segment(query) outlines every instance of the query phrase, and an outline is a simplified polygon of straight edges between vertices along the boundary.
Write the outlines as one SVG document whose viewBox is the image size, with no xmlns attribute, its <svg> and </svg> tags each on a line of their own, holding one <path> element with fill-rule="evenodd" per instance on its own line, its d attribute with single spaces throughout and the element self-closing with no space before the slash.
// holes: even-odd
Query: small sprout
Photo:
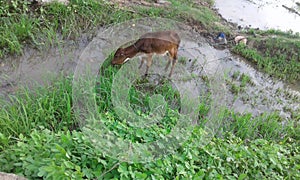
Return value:
<svg viewBox="0 0 300 180">
<path fill-rule="evenodd" d="M 185 57 L 179 57 L 178 62 L 185 65 L 187 61 L 187 58 Z"/>
<path fill-rule="evenodd" d="M 239 86 L 233 83 L 231 87 L 231 92 L 234 94 L 238 94 L 240 91 L 241 90 Z"/>
<path fill-rule="evenodd" d="M 233 79 L 237 79 L 239 77 L 240 73 L 240 71 L 235 71 L 232 76 Z"/>
<path fill-rule="evenodd" d="M 247 75 L 246 75 L 243 73 L 240 78 L 241 80 L 241 87 L 244 87 L 251 82 L 251 78 Z"/>
<path fill-rule="evenodd" d="M 201 78 L 204 82 L 208 82 L 209 81 L 208 76 L 204 75 L 202 75 Z"/>
</svg>

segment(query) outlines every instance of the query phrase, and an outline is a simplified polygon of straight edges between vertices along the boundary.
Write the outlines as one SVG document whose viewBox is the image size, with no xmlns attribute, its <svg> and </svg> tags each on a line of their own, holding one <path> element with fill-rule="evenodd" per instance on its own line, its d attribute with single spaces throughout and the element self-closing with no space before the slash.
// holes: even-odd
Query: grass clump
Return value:
<svg viewBox="0 0 300 180">
<path fill-rule="evenodd" d="M 10 139 L 14 139 L 20 135 L 26 136 L 30 134 L 33 129 L 46 128 L 56 132 L 59 130 L 65 130 L 69 129 L 71 130 L 75 128 L 77 123 L 74 121 L 72 109 L 72 101 L 71 92 L 72 88 L 70 79 L 66 78 L 62 78 L 58 81 L 55 81 L 50 88 L 46 88 L 40 87 L 36 87 L 36 90 L 32 92 L 29 88 L 24 87 L 15 95 L 9 96 L 9 102 L 2 100 L 1 106 L 0 117 L 0 123 L 1 135 Z M 0 142 L 0 149 L 5 149 L 5 145 L 10 145 L 5 141 Z"/>
<path fill-rule="evenodd" d="M 105 1 L 99 0 L 100 1 L 90 0 L 72 0 L 67 6 L 59 3 L 38 4 L 24 0 L 15 0 L 7 1 L 1 0 L 0 15 L 0 58 L 7 54 L 21 54 L 25 45 L 30 44 L 37 48 L 47 45 L 54 45 L 58 43 L 63 39 L 73 39 L 77 37 L 82 33 L 87 32 L 100 25 L 106 25 L 114 22 L 115 23 L 123 21 L 132 18 L 132 13 L 126 11 L 122 11 L 113 5 L 109 4 Z"/>
<path fill-rule="evenodd" d="M 233 52 L 239 54 L 248 60 L 256 64 L 259 69 L 274 77 L 294 83 L 300 80 L 300 55 L 299 57 L 300 51 L 300 38 L 299 33 L 294 33 L 290 31 L 285 32 L 278 30 L 271 29 L 266 31 L 250 29 L 246 33 L 250 35 L 249 37 L 249 45 L 247 46 L 239 44 L 233 48 Z M 250 36 L 254 34 L 254 37 Z"/>
<path fill-rule="evenodd" d="M 298 41 L 290 42 L 285 42 L 281 39 L 270 39 L 266 40 L 261 40 L 255 48 L 251 48 L 241 44 L 238 45 L 233 48 L 233 52 L 239 54 L 245 58 L 256 64 L 260 70 L 262 70 L 268 74 L 277 78 L 289 81 L 290 82 L 295 82 L 300 80 L 300 68 L 299 49 L 300 45 Z"/>
<path fill-rule="evenodd" d="M 227 83 L 230 87 L 230 89 L 232 93 L 237 95 L 238 94 L 241 92 L 244 92 L 248 84 L 249 85 L 253 85 L 253 83 L 250 76 L 249 76 L 245 74 L 244 73 L 240 74 L 240 71 L 236 71 L 232 74 L 232 78 L 231 81 L 228 77 L 226 80 Z"/>
<path fill-rule="evenodd" d="M 191 23 L 193 23 L 201 26 L 202 30 L 206 29 L 205 30 L 211 33 L 216 33 L 220 31 L 227 33 L 230 32 L 228 28 L 220 24 L 221 20 L 219 16 L 211 9 L 208 7 L 212 6 L 212 1 L 204 1 L 200 3 L 202 4 L 198 4 L 193 1 L 177 1 L 171 0 L 172 4 L 172 9 L 176 11 L 182 17 L 186 20 Z"/>
<path fill-rule="evenodd" d="M 289 120 L 284 122 L 282 118 L 280 117 L 278 113 L 265 113 L 256 117 L 249 113 L 245 114 L 239 114 L 229 110 L 225 112 L 227 121 L 222 125 L 222 132 L 231 132 L 241 139 L 246 140 L 252 140 L 261 138 L 266 140 L 279 141 L 285 141 L 290 138 L 298 140 L 300 139 L 299 132 L 300 132 L 300 128 L 295 121 L 297 119 Z"/>
</svg>

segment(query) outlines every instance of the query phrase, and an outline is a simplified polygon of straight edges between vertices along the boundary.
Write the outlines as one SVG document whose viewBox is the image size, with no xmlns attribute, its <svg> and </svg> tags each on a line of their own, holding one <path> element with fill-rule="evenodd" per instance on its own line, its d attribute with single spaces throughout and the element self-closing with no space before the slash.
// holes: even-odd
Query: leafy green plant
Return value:
<svg viewBox="0 0 300 180">
<path fill-rule="evenodd" d="M 134 163 L 120 162 L 104 155 L 80 132 L 75 131 L 60 132 L 54 133 L 46 129 L 39 131 L 35 130 L 27 137 L 18 137 L 18 143 L 3 152 L 0 156 L 0 171 L 11 172 L 31 178 L 58 179 L 92 179 L 96 178 L 105 179 L 147 179 L 151 178 L 160 179 L 193 179 L 240 178 L 252 179 L 259 178 L 287 178 L 296 179 L 300 177 L 299 170 L 299 146 L 295 143 L 273 143 L 263 139 L 257 139 L 249 141 L 245 143 L 240 139 L 229 133 L 222 139 L 213 139 L 207 146 L 200 148 L 193 145 L 192 141 L 197 141 L 199 131 L 195 131 L 192 139 L 179 148 L 176 154 L 169 155 L 162 159 L 146 163 Z"/>
</svg>

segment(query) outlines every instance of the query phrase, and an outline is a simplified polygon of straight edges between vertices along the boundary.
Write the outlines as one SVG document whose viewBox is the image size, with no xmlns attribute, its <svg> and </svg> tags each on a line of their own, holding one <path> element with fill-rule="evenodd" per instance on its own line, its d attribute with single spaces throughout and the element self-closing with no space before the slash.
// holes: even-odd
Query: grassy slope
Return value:
<svg viewBox="0 0 300 180">
<path fill-rule="evenodd" d="M 251 30 L 247 33 L 252 46 L 245 46 L 241 45 L 233 47 L 233 52 L 239 54 L 252 62 L 256 64 L 259 69 L 274 77 L 295 83 L 300 80 L 300 38 L 299 34 L 284 33 L 282 32 L 273 30 L 263 31 Z"/>
<path fill-rule="evenodd" d="M 30 44 L 36 47 L 47 45 L 54 45 L 62 39 L 73 39 L 82 33 L 101 25 L 109 24 L 114 22 L 116 23 L 133 17 L 132 13 L 120 10 L 113 5 L 106 3 L 103 1 L 81 0 L 74 0 L 67 6 L 57 3 L 46 5 L 31 4 L 26 1 L 17 0 L 9 1 L 1 0 L 0 15 L 1 18 L 0 23 L 1 36 L 0 37 L 0 57 L 9 54 L 20 54 L 22 51 L 25 45 Z"/>
<path fill-rule="evenodd" d="M 273 179 L 287 177 L 299 179 L 300 160 L 299 155 L 299 140 L 300 128 L 292 122 L 283 129 L 280 118 L 275 114 L 267 117 L 263 116 L 256 119 L 249 115 L 242 116 L 229 111 L 224 114 L 227 121 L 223 128 L 224 138 L 215 137 L 208 146 L 201 148 L 194 146 L 192 142 L 198 141 L 200 134 L 196 129 L 192 138 L 174 154 L 168 156 L 164 159 L 144 164 L 119 162 L 104 155 L 101 151 L 97 150 L 79 129 L 72 108 L 72 94 L 71 79 L 64 77 L 47 87 L 41 87 L 32 92 L 26 89 L 11 97 L 11 103 L 1 103 L 0 118 L 0 170 L 24 175 L 29 178 L 36 178 L 40 177 L 53 179 L 70 178 L 76 179 L 87 178 L 92 179 L 102 175 L 104 179 L 112 178 L 121 179 L 172 179 L 177 178 L 181 179 L 204 178 L 210 179 L 223 178 L 258 179 L 269 178 Z M 139 7 L 135 9 L 139 14 L 132 14 L 132 11 L 121 10 L 100 1 L 96 2 L 88 0 L 84 1 L 75 1 L 68 7 L 56 4 L 38 7 L 33 11 L 29 11 L 32 7 L 21 1 L 15 1 L 11 4 L 4 3 L 1 7 L 1 35 L 0 44 L 3 54 L 21 52 L 23 46 L 29 43 L 37 47 L 41 45 L 54 45 L 59 42 L 57 32 L 62 39 L 76 38 L 82 32 L 90 30 L 99 25 L 104 25 L 113 22 L 120 22 L 133 17 L 148 16 L 163 16 L 182 20 L 191 18 L 200 20 L 202 25 L 208 29 L 213 28 L 215 24 L 211 20 L 218 20 L 218 17 L 211 15 L 212 11 L 204 7 L 200 10 L 189 1 L 173 2 L 172 8 L 178 10 Z M 113 75 L 118 69 L 111 67 L 107 69 L 102 89 L 107 96 L 101 96 L 100 114 L 111 124 L 110 128 L 124 138 L 122 132 L 131 131 L 133 140 L 145 139 L 153 134 L 164 132 L 162 127 L 156 127 L 152 130 L 142 130 L 142 135 L 136 133 L 141 131 L 133 128 L 129 129 L 125 123 L 117 118 L 111 108 L 109 92 Z M 200 113 L 205 114 L 208 108 L 205 104 L 199 107 Z M 160 91 L 166 93 L 175 98 L 174 92 L 169 89 Z M 140 97 L 133 89 L 132 96 Z M 149 104 L 147 100 L 149 96 L 145 96 L 144 104 Z M 185 12 L 192 7 L 191 15 Z M 170 119 L 175 118 L 169 115 Z"/>
</svg>

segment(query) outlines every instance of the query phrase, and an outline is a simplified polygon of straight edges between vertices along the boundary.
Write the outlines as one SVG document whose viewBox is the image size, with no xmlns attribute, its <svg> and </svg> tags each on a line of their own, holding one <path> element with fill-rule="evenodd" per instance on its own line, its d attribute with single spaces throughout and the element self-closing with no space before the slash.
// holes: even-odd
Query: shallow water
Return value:
<svg viewBox="0 0 300 180">
<path fill-rule="evenodd" d="M 231 108 L 236 112 L 242 113 L 251 113 L 256 116 L 263 113 L 278 112 L 285 119 L 291 118 L 292 112 L 300 112 L 300 91 L 288 88 L 283 82 L 274 80 L 268 76 L 258 71 L 237 56 L 233 55 L 227 50 L 218 50 L 213 48 L 207 44 L 204 43 L 197 48 L 198 53 L 192 50 L 191 54 L 197 58 L 197 62 L 190 66 L 190 73 L 203 74 L 202 70 L 203 66 L 208 76 L 212 72 L 222 72 L 226 81 L 223 80 L 223 86 L 222 90 L 227 98 L 222 103 Z M 235 94 L 230 90 L 233 83 L 237 85 L 240 84 L 240 80 L 236 80 L 233 76 L 238 71 L 240 75 L 244 74 L 250 77 L 251 82 L 245 86 L 244 90 L 237 94 Z M 179 53 L 186 56 L 186 55 L 189 50 L 185 50 Z M 187 44 L 193 44 L 190 42 L 184 42 Z"/>
<path fill-rule="evenodd" d="M 283 5 L 289 8 L 293 8 L 300 14 L 300 7 L 296 4 L 297 0 L 224 0 L 215 0 L 215 7 L 222 16 L 223 17 L 231 22 L 236 23 L 244 27 L 248 27 L 264 29 L 279 29 L 285 31 L 291 30 L 294 32 L 300 32 L 300 15 L 295 13 L 291 12 L 282 6 Z"/>
<path fill-rule="evenodd" d="M 32 49 L 25 49 L 23 55 L 16 57 L 12 56 L 0 61 L 2 65 L 0 67 L 0 96 L 4 96 L 12 93 L 17 90 L 19 85 L 25 86 L 29 86 L 41 85 L 47 82 L 47 80 L 51 79 L 50 76 L 53 78 L 57 75 L 61 73 L 67 74 L 73 72 L 79 57 L 84 47 L 88 44 L 88 40 L 83 36 L 78 42 L 74 42 L 70 41 L 60 47 L 44 49 L 40 51 Z"/>
</svg>

